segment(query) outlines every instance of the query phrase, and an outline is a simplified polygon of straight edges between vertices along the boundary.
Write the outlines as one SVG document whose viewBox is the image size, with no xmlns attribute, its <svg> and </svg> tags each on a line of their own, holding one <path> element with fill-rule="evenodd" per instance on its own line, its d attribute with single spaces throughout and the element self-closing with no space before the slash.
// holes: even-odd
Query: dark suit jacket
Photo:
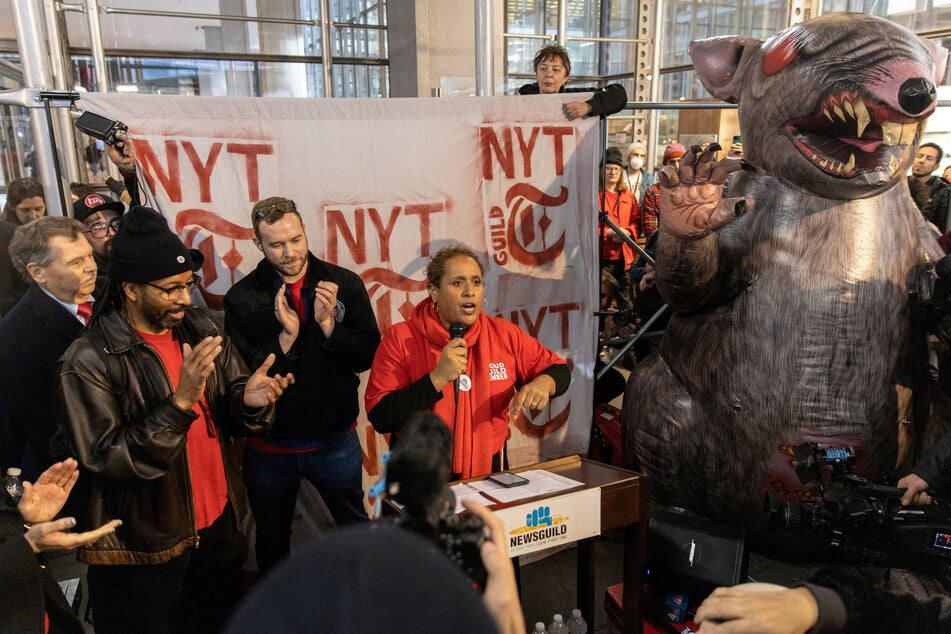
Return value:
<svg viewBox="0 0 951 634">
<path fill-rule="evenodd" d="M 19 272 L 15 269 L 9 256 L 8 250 L 16 225 L 6 221 L 0 221 L 0 318 L 9 312 L 24 294 L 28 287 Z"/>
<path fill-rule="evenodd" d="M 22 478 L 31 482 L 53 462 L 50 452 L 50 441 L 56 428 L 53 413 L 53 391 L 58 361 L 67 348 L 83 329 L 83 325 L 63 307 L 44 293 L 37 285 L 32 284 L 19 302 L 0 322 L 0 464 L 4 470 L 9 466 L 20 466 L 23 471 Z"/>
</svg>

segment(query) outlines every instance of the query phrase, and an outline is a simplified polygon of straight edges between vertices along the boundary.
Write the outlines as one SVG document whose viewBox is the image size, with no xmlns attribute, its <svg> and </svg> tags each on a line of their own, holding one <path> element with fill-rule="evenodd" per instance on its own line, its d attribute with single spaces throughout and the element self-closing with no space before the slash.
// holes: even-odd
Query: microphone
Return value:
<svg viewBox="0 0 951 634">
<path fill-rule="evenodd" d="M 463 323 L 457 321 L 450 324 L 448 328 L 450 339 L 460 338 L 464 336 L 467 328 Z M 460 385 L 460 380 L 458 376 L 454 381 L 454 395 L 455 403 L 458 404 Z"/>
</svg>

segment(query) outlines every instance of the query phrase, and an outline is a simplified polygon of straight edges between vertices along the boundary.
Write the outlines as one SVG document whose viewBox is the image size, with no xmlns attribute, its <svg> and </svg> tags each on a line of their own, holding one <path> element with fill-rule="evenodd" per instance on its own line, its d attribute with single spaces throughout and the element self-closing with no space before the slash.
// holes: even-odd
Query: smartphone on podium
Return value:
<svg viewBox="0 0 951 634">
<path fill-rule="evenodd" d="M 529 480 L 519 475 L 509 472 L 500 472 L 488 476 L 488 480 L 507 488 L 528 484 Z"/>
</svg>

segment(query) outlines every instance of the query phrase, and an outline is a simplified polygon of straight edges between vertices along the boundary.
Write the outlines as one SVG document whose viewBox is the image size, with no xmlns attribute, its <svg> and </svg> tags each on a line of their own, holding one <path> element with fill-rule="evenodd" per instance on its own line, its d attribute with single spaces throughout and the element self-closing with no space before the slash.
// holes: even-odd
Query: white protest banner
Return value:
<svg viewBox="0 0 951 634">
<path fill-rule="evenodd" d="M 311 250 L 317 257 L 358 272 L 366 285 L 382 332 L 403 319 L 424 296 L 424 267 L 430 255 L 447 243 L 462 242 L 483 255 L 487 264 L 485 312 L 509 319 L 568 360 L 572 373 L 571 389 L 534 418 L 521 418 L 512 427 L 508 450 L 513 467 L 587 450 L 592 416 L 592 391 L 597 331 L 598 279 L 596 188 L 600 149 L 597 118 L 567 122 L 560 108 L 567 96 L 430 99 L 285 99 L 189 97 L 87 93 L 77 105 L 128 124 L 148 191 L 146 200 L 161 211 L 186 244 L 205 253 L 202 294 L 209 308 L 221 311 L 224 293 L 262 259 L 252 242 L 250 210 L 254 202 L 275 194 L 293 199 L 304 219 Z M 361 416 L 359 428 L 364 451 L 365 483 L 375 482 L 380 475 L 379 455 L 386 445 Z"/>
</svg>

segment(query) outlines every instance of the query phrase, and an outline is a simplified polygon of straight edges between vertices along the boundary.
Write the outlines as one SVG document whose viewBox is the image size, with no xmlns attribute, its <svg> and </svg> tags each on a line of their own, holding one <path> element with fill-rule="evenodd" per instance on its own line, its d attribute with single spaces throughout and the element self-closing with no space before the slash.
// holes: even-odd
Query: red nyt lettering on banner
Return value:
<svg viewBox="0 0 951 634">
<path fill-rule="evenodd" d="M 248 201 L 255 202 L 260 199 L 259 188 L 259 156 L 274 154 L 274 146 L 270 143 L 213 142 L 206 157 L 200 156 L 191 141 L 185 140 L 165 139 L 164 144 L 165 161 L 161 160 L 149 141 L 145 139 L 134 138 L 133 143 L 149 188 L 154 192 L 158 192 L 157 185 L 160 185 L 171 202 L 180 204 L 183 200 L 181 162 L 178 150 L 180 144 L 190 166 L 197 178 L 200 200 L 204 203 L 211 202 L 210 178 L 220 155 L 223 146 L 227 153 L 242 157 L 244 162 Z"/>
<path fill-rule="evenodd" d="M 564 225 L 554 216 L 569 199 L 570 188 L 558 182 L 565 176 L 566 139 L 573 138 L 574 127 L 566 125 L 501 125 L 481 127 L 479 136 L 482 176 L 487 186 L 488 232 L 493 262 L 501 266 L 516 263 L 527 267 L 542 266 L 554 262 L 565 250 L 566 239 Z M 493 193 L 497 187 L 495 180 L 517 181 L 507 186 L 500 201 Z"/>
</svg>

